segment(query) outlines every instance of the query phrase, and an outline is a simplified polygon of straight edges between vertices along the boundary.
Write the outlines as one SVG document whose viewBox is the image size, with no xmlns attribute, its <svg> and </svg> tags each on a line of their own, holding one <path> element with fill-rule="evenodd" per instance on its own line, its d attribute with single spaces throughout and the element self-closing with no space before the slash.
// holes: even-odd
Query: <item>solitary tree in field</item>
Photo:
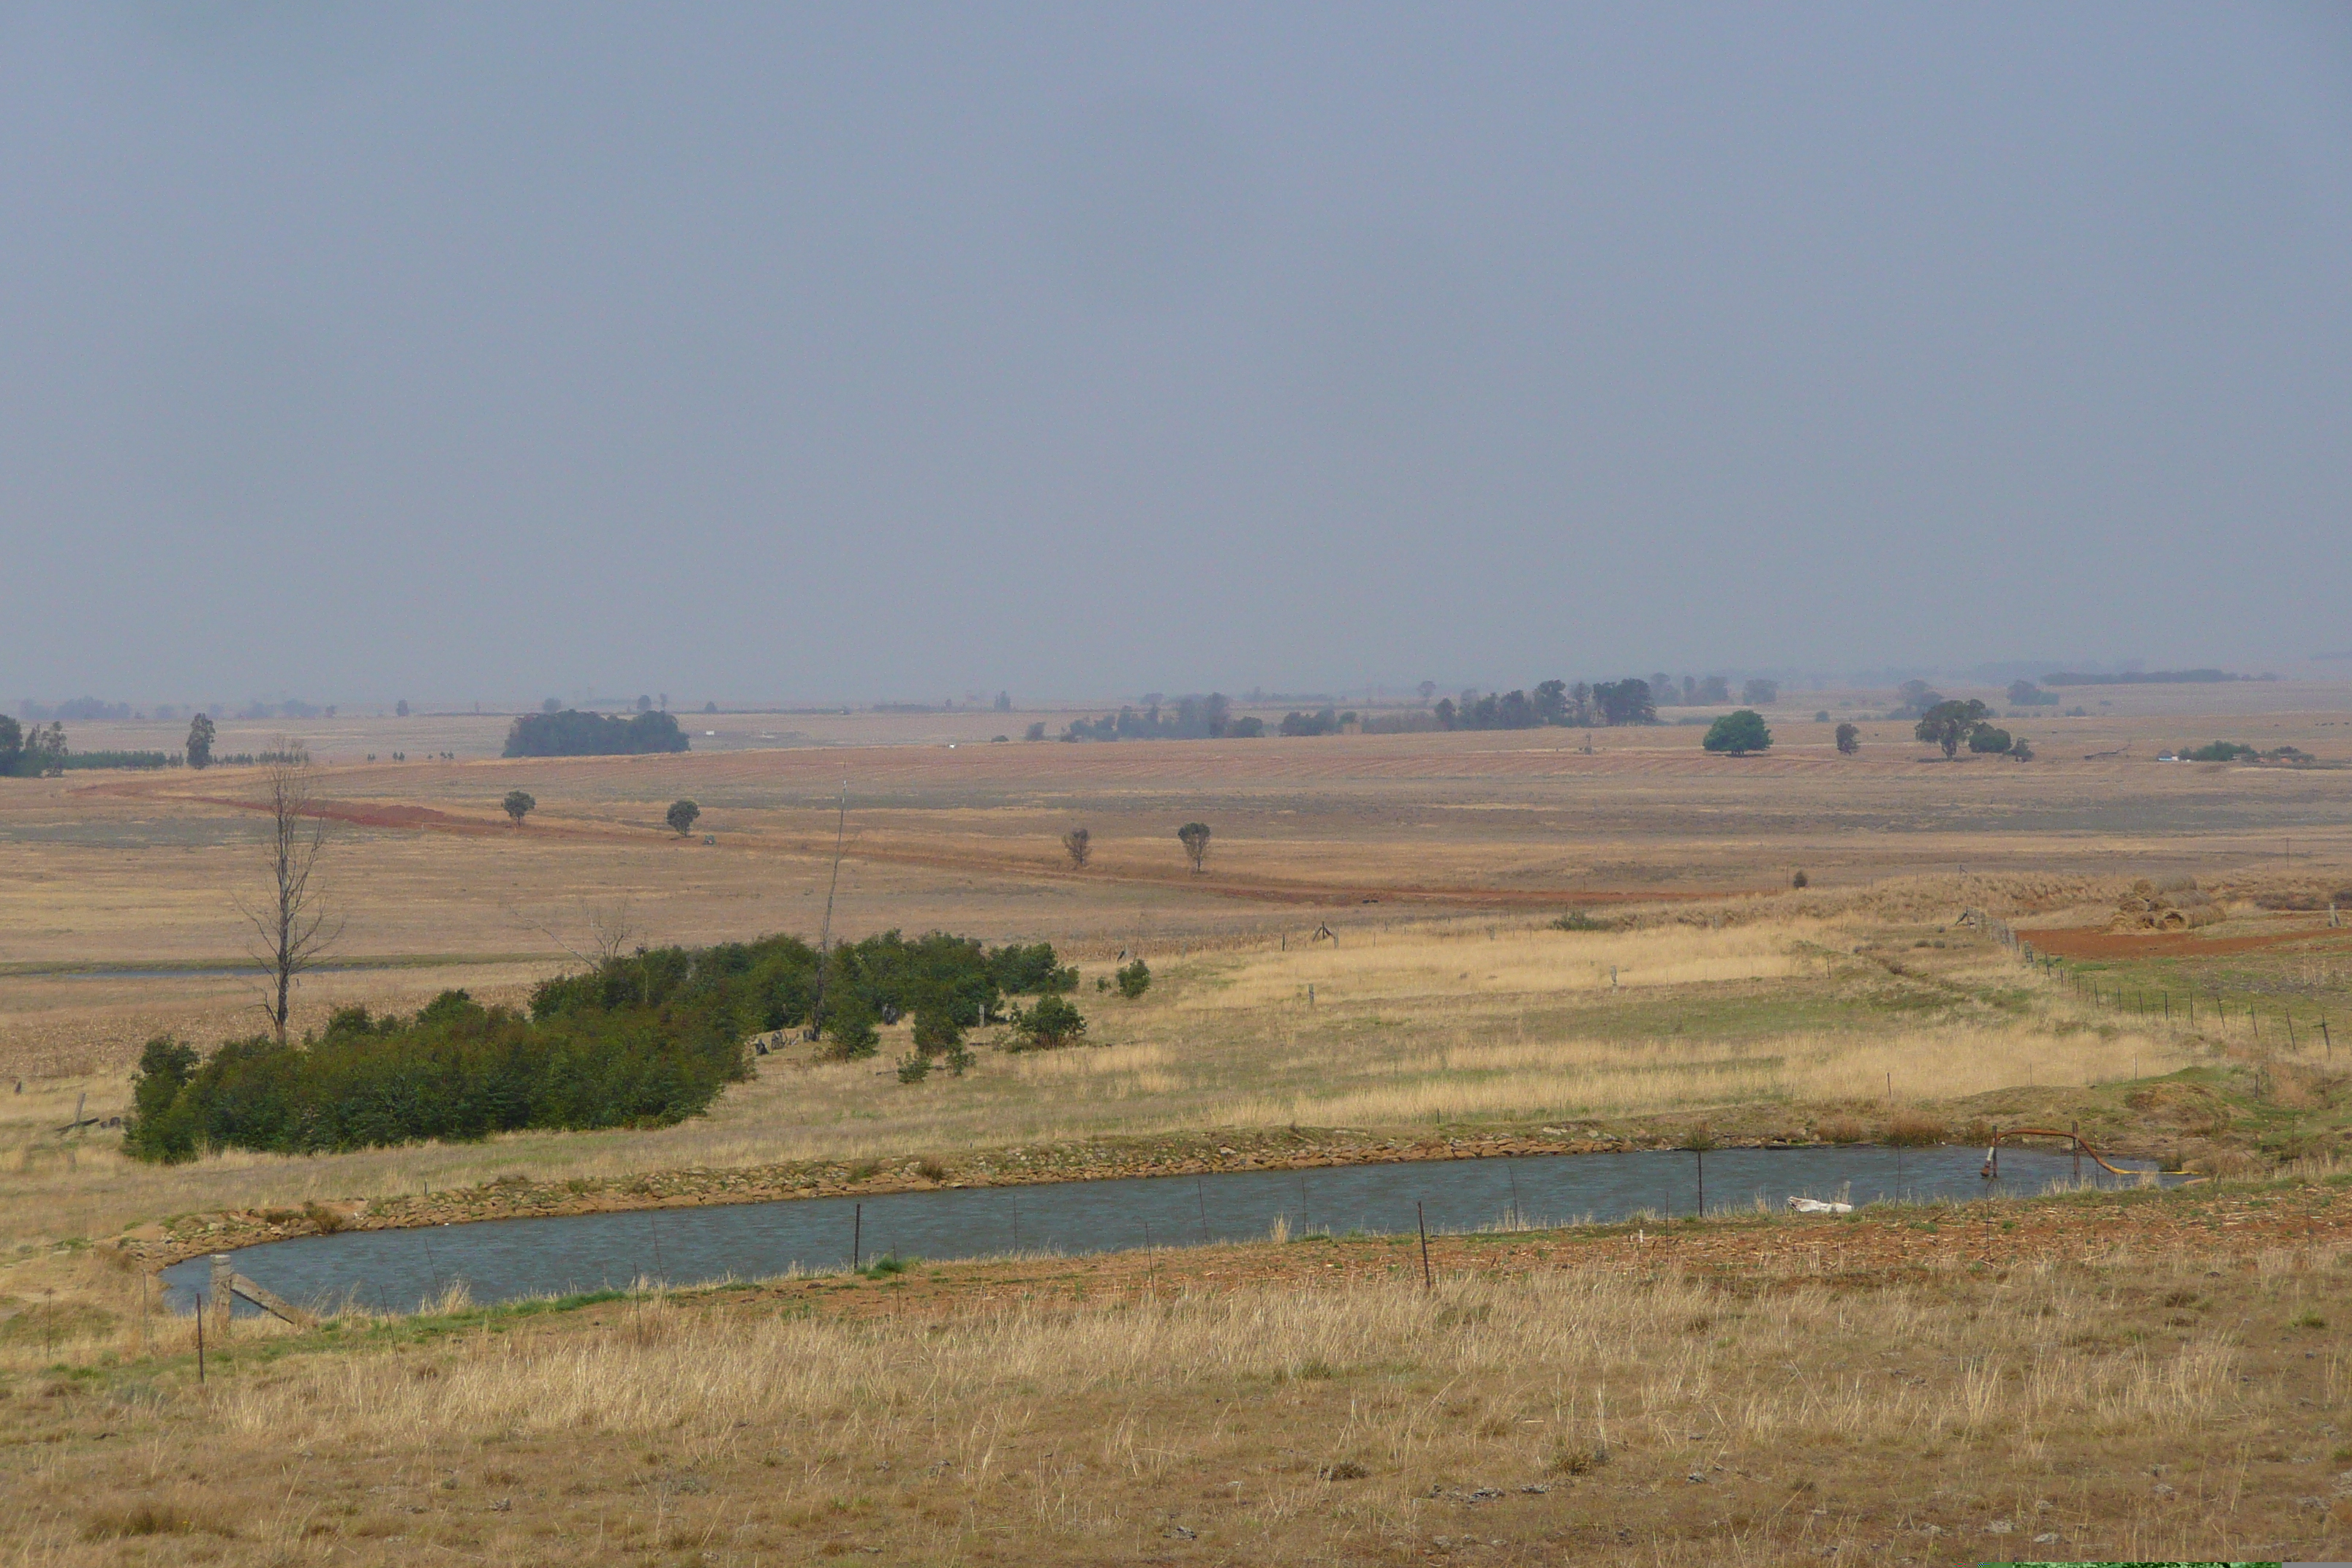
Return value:
<svg viewBox="0 0 2352 1568">
<path fill-rule="evenodd" d="M 1702 741 L 1703 748 L 1709 752 L 1740 755 L 1768 750 L 1773 742 L 1770 731 L 1761 715 L 1750 709 L 1742 709 L 1717 718 L 1712 724 Z"/>
<path fill-rule="evenodd" d="M 554 697 L 550 697 L 542 700 L 541 707 L 542 712 L 551 714 L 558 712 L 562 710 L 562 704 L 560 700 Z"/>
<path fill-rule="evenodd" d="M 410 716 L 411 710 L 409 702 L 404 698 L 396 701 L 395 711 L 396 716 L 404 718 Z"/>
<path fill-rule="evenodd" d="M 1078 826 L 1065 834 L 1061 842 L 1074 868 L 1083 869 L 1088 862 L 1091 851 L 1089 830 L 1083 826 Z"/>
<path fill-rule="evenodd" d="M 1192 873 L 1197 875 L 1202 872 L 1212 836 L 1211 829 L 1206 824 L 1195 821 L 1185 824 L 1179 830 L 1177 835 L 1190 860 Z"/>
<path fill-rule="evenodd" d="M 666 814 L 666 822 L 682 837 L 688 835 L 701 813 L 698 804 L 690 799 L 682 799 L 672 803 Z"/>
<path fill-rule="evenodd" d="M 520 788 L 508 792 L 502 800 L 502 808 L 519 829 L 523 825 L 524 819 L 536 806 L 535 797 Z"/>
<path fill-rule="evenodd" d="M 1779 687 L 1777 680 L 1766 678 L 1754 678 L 1745 681 L 1742 691 L 1742 702 L 1754 707 L 1770 706 L 1778 701 Z"/>
<path fill-rule="evenodd" d="M 194 716 L 185 744 L 187 766 L 199 770 L 211 765 L 213 745 L 215 736 L 215 727 L 207 715 L 200 711 Z"/>
<path fill-rule="evenodd" d="M 300 973 L 316 965 L 341 937 L 344 921 L 331 913 L 313 877 L 329 837 L 329 820 L 314 808 L 313 769 L 302 742 L 280 736 L 265 754 L 272 757 L 263 775 L 263 809 L 268 818 L 264 851 L 270 884 L 265 902 L 249 906 L 239 900 L 238 908 L 257 933 L 254 957 L 266 974 L 266 991 L 262 1007 L 281 1046 L 287 1038 L 291 987 Z"/>
<path fill-rule="evenodd" d="M 1937 743 L 1947 759 L 1956 756 L 1958 748 L 1988 717 L 1989 710 L 1980 700 L 1941 700 L 1927 710 L 1914 728 L 1917 740 Z"/>
<path fill-rule="evenodd" d="M 1835 730 L 1835 745 L 1840 753 L 1850 756 L 1858 753 L 1860 742 L 1860 733 L 1857 726 L 1851 722 L 1841 722 Z"/>
</svg>

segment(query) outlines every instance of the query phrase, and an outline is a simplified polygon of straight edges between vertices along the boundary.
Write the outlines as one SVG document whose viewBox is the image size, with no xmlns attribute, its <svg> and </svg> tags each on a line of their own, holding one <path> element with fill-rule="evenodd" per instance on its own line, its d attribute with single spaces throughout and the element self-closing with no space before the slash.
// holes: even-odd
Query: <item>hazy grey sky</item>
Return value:
<svg viewBox="0 0 2352 1568">
<path fill-rule="evenodd" d="M 1473 681 L 1738 666 L 1840 668 L 2031 657 L 2262 664 L 2352 646 L 2352 10 L 2299 5 L 1436 6 L 355 5 L 158 3 L 0 7 L 0 577 L 8 586 L 0 694 L 487 699 L 665 689 L 675 697 L 1021 695 Z"/>
</svg>

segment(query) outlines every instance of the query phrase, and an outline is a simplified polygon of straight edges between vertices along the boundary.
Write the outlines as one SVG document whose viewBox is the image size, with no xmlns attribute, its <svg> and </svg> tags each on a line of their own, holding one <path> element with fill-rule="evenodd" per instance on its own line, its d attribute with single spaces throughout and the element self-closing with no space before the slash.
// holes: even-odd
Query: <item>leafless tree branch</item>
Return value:
<svg viewBox="0 0 2352 1568">
<path fill-rule="evenodd" d="M 263 777 L 264 805 L 269 826 L 264 851 L 270 886 L 264 903 L 250 904 L 239 898 L 236 905 L 256 932 L 251 955 L 265 975 L 266 991 L 260 1005 L 281 1045 L 287 1039 L 292 988 L 300 974 L 317 966 L 341 937 L 345 922 L 330 906 L 315 879 L 320 858 L 330 838 L 331 823 L 313 810 L 315 772 L 301 742 L 282 736 L 275 742 Z"/>
</svg>

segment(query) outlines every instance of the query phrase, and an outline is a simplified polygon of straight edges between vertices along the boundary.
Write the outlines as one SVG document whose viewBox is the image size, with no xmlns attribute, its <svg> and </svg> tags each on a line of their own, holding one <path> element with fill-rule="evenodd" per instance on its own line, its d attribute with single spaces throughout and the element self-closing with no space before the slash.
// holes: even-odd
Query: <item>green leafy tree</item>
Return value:
<svg viewBox="0 0 2352 1568">
<path fill-rule="evenodd" d="M 1147 992 L 1151 983 L 1151 975 L 1146 962 L 1139 957 L 1116 972 L 1116 981 L 1120 995 L 1129 1000 L 1139 999 Z"/>
<path fill-rule="evenodd" d="M 877 1012 L 862 994 L 855 991 L 828 997 L 824 1017 L 820 1026 L 820 1035 L 829 1044 L 825 1054 L 838 1060 L 853 1060 L 875 1055 L 878 1044 Z"/>
<path fill-rule="evenodd" d="M 918 1054 L 927 1058 L 953 1050 L 962 1042 L 965 1026 L 947 1006 L 935 1004 L 919 1006 L 914 1016 L 912 1041 Z"/>
<path fill-rule="evenodd" d="M 139 1158 L 173 1164 L 194 1158 L 198 1152 L 196 1120 L 178 1105 L 181 1092 L 200 1064 L 196 1050 L 167 1035 L 148 1040 L 132 1080 L 132 1109 L 124 1124 L 124 1151 Z"/>
<path fill-rule="evenodd" d="M 524 818 L 537 807 L 535 798 L 529 793 L 519 788 L 509 792 L 502 800 L 502 808 L 519 829 L 523 824 Z"/>
<path fill-rule="evenodd" d="M 397 700 L 395 707 L 395 715 L 402 718 L 410 717 L 411 710 L 409 702 L 404 698 Z"/>
<path fill-rule="evenodd" d="M 1916 717 L 1924 714 L 1946 700 L 1924 681 L 1916 679 L 1904 682 L 1897 689 L 1897 703 L 1890 717 Z"/>
<path fill-rule="evenodd" d="M 1915 735 L 1919 741 L 1937 744 L 1948 760 L 1955 756 L 1958 749 L 1988 717 L 1989 710 L 1981 700 L 1944 700 L 1927 709 L 1915 726 Z"/>
<path fill-rule="evenodd" d="M 15 718 L 0 714 L 0 777 L 13 776 L 16 772 L 24 755 L 23 728 Z"/>
<path fill-rule="evenodd" d="M 1838 723 L 1835 731 L 1835 743 L 1837 751 L 1842 754 L 1851 756 L 1858 753 L 1860 747 L 1860 732 L 1858 727 L 1851 721 Z"/>
<path fill-rule="evenodd" d="M 200 770 L 211 765 L 213 747 L 216 733 L 215 725 L 206 713 L 199 711 L 192 720 L 185 744 L 186 762 L 189 768 Z"/>
<path fill-rule="evenodd" d="M 1771 733 L 1762 716 L 1752 709 L 1741 709 L 1717 718 L 1711 725 L 1702 742 L 1705 751 L 1739 755 L 1768 750 L 1772 742 Z"/>
<path fill-rule="evenodd" d="M 1969 737 L 1968 743 L 1970 752 L 1980 754 L 2005 754 L 2012 749 L 2013 738 L 2008 731 L 1988 723 L 1976 726 Z"/>
<path fill-rule="evenodd" d="M 1656 721 L 1656 701 L 1651 683 L 1634 677 L 1616 681 L 1597 683 L 1592 688 L 1592 699 L 1605 723 L 1612 726 L 1651 723 Z"/>
<path fill-rule="evenodd" d="M 1192 873 L 1196 875 L 1202 873 L 1212 837 L 1212 830 L 1206 824 L 1195 821 L 1185 824 L 1179 830 L 1177 835 L 1190 861 Z"/>
<path fill-rule="evenodd" d="M 1081 1042 L 1087 1026 L 1078 1008 L 1060 995 L 1049 994 L 1041 997 L 1032 1008 L 1013 1008 L 1008 1016 L 1016 1038 L 1011 1048 L 1017 1050 L 1052 1050 Z"/>
<path fill-rule="evenodd" d="M 1748 705 L 1759 707 L 1774 705 L 1779 700 L 1779 686 L 1777 680 L 1766 678 L 1755 678 L 1745 680 L 1742 690 L 1742 701 Z"/>
<path fill-rule="evenodd" d="M 698 805 L 690 799 L 682 799 L 673 803 L 667 811 L 665 819 L 669 826 L 683 837 L 690 834 L 696 822 L 701 814 Z"/>
</svg>

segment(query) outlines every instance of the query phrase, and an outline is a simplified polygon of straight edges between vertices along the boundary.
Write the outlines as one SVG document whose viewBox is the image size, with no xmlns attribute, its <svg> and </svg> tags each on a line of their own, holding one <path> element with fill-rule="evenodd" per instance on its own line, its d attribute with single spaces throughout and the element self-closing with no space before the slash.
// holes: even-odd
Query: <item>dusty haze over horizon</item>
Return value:
<svg viewBox="0 0 2352 1568">
<path fill-rule="evenodd" d="M 518 702 L 662 690 L 686 701 L 958 697 L 1491 686 L 1633 672 L 1959 669 L 2007 660 L 2352 672 L 2341 596 L 2352 575 L 2352 14 L 2333 6 L 1244 7 L 449 7 L 155 3 L 0 10 L 0 523 L 10 610 L 0 696 Z"/>
</svg>

